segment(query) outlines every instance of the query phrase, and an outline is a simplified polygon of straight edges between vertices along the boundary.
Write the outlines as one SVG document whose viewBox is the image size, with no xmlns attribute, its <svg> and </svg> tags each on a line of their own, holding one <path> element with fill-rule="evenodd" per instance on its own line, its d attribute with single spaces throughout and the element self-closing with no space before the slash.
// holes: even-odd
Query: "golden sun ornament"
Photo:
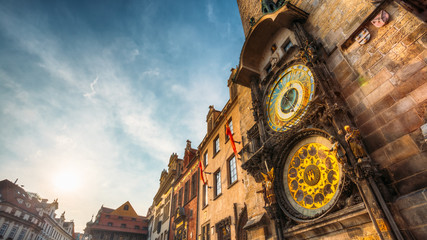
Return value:
<svg viewBox="0 0 427 240">
<path fill-rule="evenodd" d="M 336 193 L 338 189 L 340 178 L 340 171 L 338 162 L 335 156 L 329 152 L 327 147 L 319 143 L 310 143 L 304 145 L 297 150 L 292 157 L 287 174 L 287 186 L 289 189 L 292 199 L 301 207 L 309 209 L 317 209 L 322 207 L 329 203 Z"/>
</svg>

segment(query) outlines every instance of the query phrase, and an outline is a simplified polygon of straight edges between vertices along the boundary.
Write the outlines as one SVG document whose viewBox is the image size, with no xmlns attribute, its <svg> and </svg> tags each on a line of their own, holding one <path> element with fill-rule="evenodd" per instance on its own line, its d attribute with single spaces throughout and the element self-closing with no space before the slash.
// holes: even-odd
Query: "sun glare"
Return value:
<svg viewBox="0 0 427 240">
<path fill-rule="evenodd" d="M 63 192 L 68 192 L 73 191 L 77 189 L 79 185 L 79 179 L 76 175 L 76 173 L 64 171 L 63 172 L 59 172 L 55 175 L 54 180 L 54 184 L 58 190 L 65 191 Z"/>
</svg>

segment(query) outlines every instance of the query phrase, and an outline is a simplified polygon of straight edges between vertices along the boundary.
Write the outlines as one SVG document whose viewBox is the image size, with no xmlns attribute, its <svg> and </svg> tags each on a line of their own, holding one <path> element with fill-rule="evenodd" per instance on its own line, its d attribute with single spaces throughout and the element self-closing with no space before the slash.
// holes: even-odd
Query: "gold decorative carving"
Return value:
<svg viewBox="0 0 427 240">
<path fill-rule="evenodd" d="M 332 199 L 336 192 L 337 192 L 340 178 L 340 171 L 338 161 L 335 154 L 322 144 L 318 143 L 309 143 L 299 148 L 293 155 L 287 175 L 287 181 L 289 190 L 294 201 L 304 208 L 311 209 L 317 209 L 323 207 Z"/>
</svg>

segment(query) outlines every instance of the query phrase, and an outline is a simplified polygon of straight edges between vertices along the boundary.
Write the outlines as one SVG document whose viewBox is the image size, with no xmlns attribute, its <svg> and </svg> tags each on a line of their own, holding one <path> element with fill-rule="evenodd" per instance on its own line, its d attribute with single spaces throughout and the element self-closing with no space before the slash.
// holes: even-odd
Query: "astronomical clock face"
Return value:
<svg viewBox="0 0 427 240">
<path fill-rule="evenodd" d="M 320 136 L 312 136 L 301 141 L 294 146 L 287 157 L 283 170 L 283 184 L 286 201 L 290 207 L 293 213 L 303 219 L 315 218 L 327 212 L 334 204 L 339 196 L 343 174 L 340 165 L 331 149 L 332 145 L 328 139 Z"/>
<path fill-rule="evenodd" d="M 275 131 L 282 132 L 297 124 L 305 114 L 309 103 L 313 98 L 315 86 L 313 74 L 307 66 L 301 64 L 297 64 L 288 68 L 282 72 L 270 88 L 266 99 L 267 119 L 268 125 Z"/>
</svg>

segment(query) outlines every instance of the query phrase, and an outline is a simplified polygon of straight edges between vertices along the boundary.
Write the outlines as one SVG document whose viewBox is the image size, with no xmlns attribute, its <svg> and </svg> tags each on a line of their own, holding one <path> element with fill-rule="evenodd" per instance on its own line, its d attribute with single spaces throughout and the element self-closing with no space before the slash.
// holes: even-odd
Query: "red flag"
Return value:
<svg viewBox="0 0 427 240">
<path fill-rule="evenodd" d="M 200 175 L 200 177 L 204 185 L 206 184 L 205 179 L 204 181 L 203 170 L 203 166 L 201 160 L 199 160 Z"/>
<path fill-rule="evenodd" d="M 233 134 L 232 134 L 230 129 L 228 125 L 226 125 L 226 135 L 228 135 L 231 142 L 231 145 L 236 158 L 236 159 L 238 158 L 238 154 L 236 149 L 235 142 L 233 138 Z"/>
</svg>

